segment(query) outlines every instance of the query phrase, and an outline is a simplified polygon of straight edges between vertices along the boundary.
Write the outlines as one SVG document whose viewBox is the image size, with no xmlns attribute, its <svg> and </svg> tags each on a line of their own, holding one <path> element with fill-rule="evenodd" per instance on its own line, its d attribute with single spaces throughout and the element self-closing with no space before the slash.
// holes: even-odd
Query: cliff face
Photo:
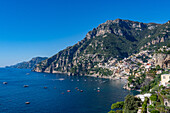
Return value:
<svg viewBox="0 0 170 113">
<path fill-rule="evenodd" d="M 156 53 L 156 55 L 155 53 L 153 57 L 155 61 L 155 65 L 157 66 L 158 65 L 162 68 L 166 69 L 170 69 L 170 54 Z"/>
<path fill-rule="evenodd" d="M 10 66 L 6 66 L 6 68 L 14 68 L 27 69 L 31 69 L 35 68 L 36 64 L 40 63 L 42 61 L 47 59 L 47 57 L 34 57 L 36 58 L 32 58 L 30 61 L 26 62 L 22 62 L 15 65 Z"/>
<path fill-rule="evenodd" d="M 89 31 L 84 39 L 80 41 L 76 44 L 61 51 L 55 55 L 39 63 L 38 65 L 32 70 L 37 72 L 56 73 L 66 73 L 70 75 L 86 75 L 90 73 L 91 71 L 95 71 L 97 75 L 98 71 L 99 73 L 99 69 L 97 66 L 98 63 L 104 63 L 108 61 L 109 59 L 114 58 L 122 58 L 127 57 L 133 53 L 138 52 L 141 48 L 145 48 L 145 46 L 154 45 L 162 43 L 169 43 L 170 41 L 170 24 L 169 22 L 161 25 L 159 24 L 154 24 L 149 23 L 149 24 L 127 20 L 115 19 L 117 20 L 109 20 L 95 28 L 91 31 Z"/>
</svg>

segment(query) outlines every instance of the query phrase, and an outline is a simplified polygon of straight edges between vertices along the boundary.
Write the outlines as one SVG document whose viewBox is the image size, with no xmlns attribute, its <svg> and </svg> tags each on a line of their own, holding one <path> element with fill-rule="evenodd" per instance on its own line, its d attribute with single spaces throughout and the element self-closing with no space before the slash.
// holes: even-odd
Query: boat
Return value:
<svg viewBox="0 0 170 113">
<path fill-rule="evenodd" d="M 65 78 L 60 78 L 57 80 L 63 81 L 64 79 Z"/>
<path fill-rule="evenodd" d="M 78 89 L 78 87 L 74 88 L 77 89 Z"/>
<path fill-rule="evenodd" d="M 9 84 L 7 82 L 3 82 L 3 84 Z"/>
<path fill-rule="evenodd" d="M 47 89 L 47 87 L 44 87 L 44 89 Z"/>
<path fill-rule="evenodd" d="M 97 92 L 100 92 L 100 90 L 97 90 Z"/>
<path fill-rule="evenodd" d="M 29 85 L 25 85 L 22 87 L 29 87 Z"/>
<path fill-rule="evenodd" d="M 64 92 L 60 93 L 63 94 L 64 94 Z"/>
<path fill-rule="evenodd" d="M 71 90 L 67 90 L 67 92 L 71 92 Z"/>
<path fill-rule="evenodd" d="M 83 92 L 83 90 L 80 90 L 80 92 Z"/>
<path fill-rule="evenodd" d="M 26 73 L 26 75 L 30 75 L 30 73 Z"/>
<path fill-rule="evenodd" d="M 25 104 L 30 104 L 30 102 L 25 102 Z"/>
</svg>

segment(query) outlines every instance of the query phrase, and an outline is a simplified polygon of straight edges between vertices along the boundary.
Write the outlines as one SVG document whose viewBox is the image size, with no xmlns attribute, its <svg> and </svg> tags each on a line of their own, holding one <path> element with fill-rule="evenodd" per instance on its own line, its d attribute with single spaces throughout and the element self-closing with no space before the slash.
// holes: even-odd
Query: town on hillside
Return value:
<svg viewBox="0 0 170 113">
<path fill-rule="evenodd" d="M 110 61 L 105 67 L 111 70 L 113 70 L 113 76 L 111 77 L 115 77 L 118 79 L 123 78 L 127 78 L 127 82 L 124 87 L 125 89 L 132 90 L 137 90 L 141 93 L 135 96 L 129 95 L 125 97 L 125 101 L 119 102 L 112 104 L 110 113 L 122 113 L 120 112 L 129 113 L 134 112 L 141 113 L 170 113 L 170 52 L 170 47 L 166 46 L 162 46 L 162 47 L 156 50 L 141 50 L 139 53 L 132 55 L 129 57 L 119 61 L 116 61 L 116 59 Z M 115 66 L 112 65 L 114 64 Z"/>
</svg>

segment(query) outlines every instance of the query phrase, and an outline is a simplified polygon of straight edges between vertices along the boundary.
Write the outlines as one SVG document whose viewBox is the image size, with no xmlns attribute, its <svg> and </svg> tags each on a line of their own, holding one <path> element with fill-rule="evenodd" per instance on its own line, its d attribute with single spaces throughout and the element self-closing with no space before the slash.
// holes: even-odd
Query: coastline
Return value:
<svg viewBox="0 0 170 113">
<path fill-rule="evenodd" d="M 91 75 L 71 75 L 71 73 L 67 72 L 69 73 L 58 72 L 60 71 L 54 71 L 56 72 L 52 72 L 52 74 L 63 74 L 67 76 L 85 76 L 98 78 L 102 78 L 112 80 L 123 80 L 124 84 L 124 86 L 122 88 L 126 90 L 130 90 L 128 91 L 132 90 L 126 87 L 127 85 L 128 80 L 127 82 L 128 77 L 127 76 L 121 77 L 114 77 L 114 78 L 111 76 L 103 76 L 93 75 L 95 74 Z M 43 72 L 35 71 L 31 70 L 31 71 L 41 73 L 51 73 L 49 72 Z M 136 89 L 136 91 L 137 91 L 137 90 Z"/>
<path fill-rule="evenodd" d="M 124 79 L 122 80 L 127 80 L 127 77 L 124 77 L 114 78 L 111 76 L 104 76 L 92 75 L 84 75 L 86 76 L 98 78 L 103 78 L 113 80 L 119 80 Z"/>
<path fill-rule="evenodd" d="M 69 72 L 64 72 L 56 71 L 51 72 L 54 74 L 64 74 L 68 76 L 86 76 L 99 78 L 112 79 L 113 80 L 126 79 L 127 81 L 128 77 L 127 76 L 125 77 L 117 77 L 113 78 L 112 76 L 105 76 L 93 75 L 95 74 L 91 75 L 73 75 Z M 45 71 L 47 72 L 42 72 L 34 70 L 32 70 L 30 71 L 41 73 L 51 73 L 49 72 Z"/>
</svg>

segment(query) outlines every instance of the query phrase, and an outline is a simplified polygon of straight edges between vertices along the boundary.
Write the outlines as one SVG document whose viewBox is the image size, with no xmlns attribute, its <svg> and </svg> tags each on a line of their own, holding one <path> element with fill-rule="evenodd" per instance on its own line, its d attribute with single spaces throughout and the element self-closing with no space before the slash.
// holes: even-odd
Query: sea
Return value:
<svg viewBox="0 0 170 113">
<path fill-rule="evenodd" d="M 57 74 L 41 73 L 33 72 L 29 69 L 20 69 L 4 68 L 0 68 L 0 113 L 107 113 L 111 108 L 112 103 L 119 101 L 123 101 L 126 95 L 130 94 L 135 95 L 139 93 L 135 91 L 129 91 L 122 88 L 126 81 L 125 79 L 117 80 L 112 80 L 108 79 L 91 77 L 87 76 L 69 76 L 62 74 Z"/>
</svg>

